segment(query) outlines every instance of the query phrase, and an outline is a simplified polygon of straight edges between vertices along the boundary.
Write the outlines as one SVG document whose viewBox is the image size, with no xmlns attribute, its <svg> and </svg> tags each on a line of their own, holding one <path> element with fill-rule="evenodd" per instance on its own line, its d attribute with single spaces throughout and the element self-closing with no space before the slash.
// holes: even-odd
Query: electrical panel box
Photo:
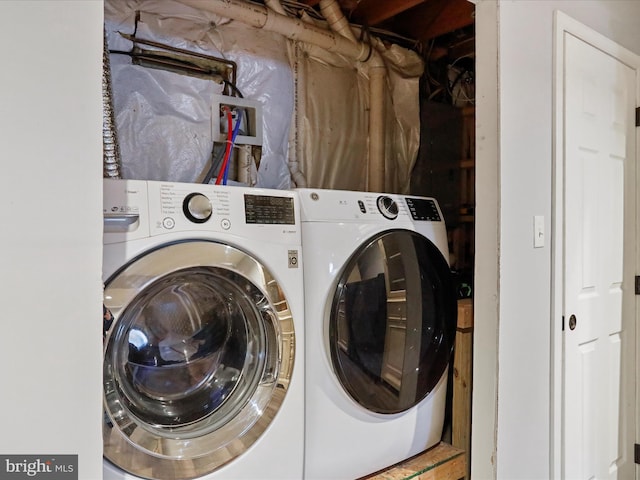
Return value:
<svg viewBox="0 0 640 480">
<path fill-rule="evenodd" d="M 227 118 L 225 114 L 225 107 L 228 107 L 232 113 L 233 120 L 232 124 L 235 128 L 235 123 L 238 116 L 238 112 L 242 111 L 242 117 L 241 122 L 235 143 L 241 145 L 248 145 L 261 146 L 263 133 L 262 126 L 262 106 L 259 101 L 235 97 L 220 95 L 215 95 L 212 107 L 212 135 L 214 141 L 223 143 L 227 141 L 228 135 L 228 127 Z"/>
</svg>

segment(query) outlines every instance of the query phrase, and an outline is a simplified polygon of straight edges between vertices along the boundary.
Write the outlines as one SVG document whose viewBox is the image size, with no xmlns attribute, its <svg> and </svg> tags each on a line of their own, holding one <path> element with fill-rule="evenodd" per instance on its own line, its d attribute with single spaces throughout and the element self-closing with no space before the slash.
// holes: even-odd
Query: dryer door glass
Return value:
<svg viewBox="0 0 640 480">
<path fill-rule="evenodd" d="M 333 301 L 329 326 L 331 356 L 335 371 L 343 387 L 354 400 L 369 410 L 385 414 L 393 414 L 407 410 L 426 398 L 445 372 L 451 357 L 455 332 L 456 304 L 455 292 L 448 264 L 436 246 L 426 238 L 412 231 L 392 230 L 375 236 L 352 255 L 341 274 Z"/>
<path fill-rule="evenodd" d="M 105 456 L 125 470 L 149 478 L 163 478 L 167 471 L 174 472 L 170 478 L 191 478 L 196 470 L 199 475 L 212 471 L 246 450 L 264 431 L 280 406 L 290 378 L 295 344 L 291 331 L 291 316 L 278 284 L 266 269 L 245 253 L 232 247 L 212 242 L 184 242 L 161 248 L 135 260 L 108 282 L 105 288 L 105 304 L 114 315 L 114 322 L 106 335 L 104 356 Z"/>
</svg>

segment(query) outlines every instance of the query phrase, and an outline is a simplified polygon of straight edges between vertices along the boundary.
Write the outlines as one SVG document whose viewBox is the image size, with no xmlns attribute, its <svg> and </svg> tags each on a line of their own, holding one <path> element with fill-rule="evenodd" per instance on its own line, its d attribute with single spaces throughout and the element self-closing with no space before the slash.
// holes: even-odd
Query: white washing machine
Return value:
<svg viewBox="0 0 640 480">
<path fill-rule="evenodd" d="M 104 293 L 105 315 L 104 359 L 104 479 L 298 479 L 303 475 L 304 408 L 303 289 L 301 232 L 295 192 L 237 187 L 126 180 L 104 180 Z"/>
<path fill-rule="evenodd" d="M 432 446 L 441 440 L 445 411 L 448 369 L 455 335 L 456 297 L 449 265 L 446 229 L 439 206 L 434 199 L 384 194 L 328 190 L 298 189 L 301 213 L 305 271 L 305 347 L 306 351 L 305 478 L 314 480 L 355 479 L 388 467 Z"/>
</svg>

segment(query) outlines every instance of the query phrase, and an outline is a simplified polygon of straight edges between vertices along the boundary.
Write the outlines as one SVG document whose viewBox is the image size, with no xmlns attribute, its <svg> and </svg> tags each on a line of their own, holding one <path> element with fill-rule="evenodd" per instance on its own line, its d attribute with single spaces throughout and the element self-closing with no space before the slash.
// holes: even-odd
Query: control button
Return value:
<svg viewBox="0 0 640 480">
<path fill-rule="evenodd" d="M 226 219 L 222 219 L 220 224 L 221 226 L 224 230 L 228 230 L 231 226 L 231 224 L 230 220 L 225 218 Z"/>
<path fill-rule="evenodd" d="M 377 200 L 377 206 L 380 212 L 384 217 L 388 219 L 393 220 L 398 217 L 398 206 L 396 202 L 391 198 L 387 196 L 380 196 Z"/>
<path fill-rule="evenodd" d="M 164 228 L 169 229 L 173 229 L 175 225 L 175 221 L 174 219 L 170 217 L 167 217 L 163 219 L 162 224 Z"/>
<path fill-rule="evenodd" d="M 299 256 L 298 250 L 289 250 L 288 253 L 288 268 L 298 268 L 298 254 Z"/>
<path fill-rule="evenodd" d="M 212 206 L 210 200 L 205 195 L 198 193 L 191 193 L 184 199 L 183 206 L 183 211 L 186 217 L 191 221 L 195 223 L 204 223 L 212 216 Z"/>
<path fill-rule="evenodd" d="M 363 201 L 360 200 L 359 199 L 358 204 L 360 210 L 363 214 L 366 213 L 366 209 Z"/>
</svg>

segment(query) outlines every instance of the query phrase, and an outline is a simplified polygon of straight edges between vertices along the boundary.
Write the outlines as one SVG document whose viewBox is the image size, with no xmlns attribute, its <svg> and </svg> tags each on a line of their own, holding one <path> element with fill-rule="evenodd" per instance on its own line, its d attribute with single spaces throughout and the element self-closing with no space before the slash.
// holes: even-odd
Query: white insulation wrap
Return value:
<svg viewBox="0 0 640 480">
<path fill-rule="evenodd" d="M 105 0 L 105 23 L 110 50 L 130 51 L 131 43 L 116 32 L 134 33 L 136 11 L 140 11 L 136 37 L 231 60 L 237 63 L 237 86 L 246 98 L 261 102 L 263 115 L 263 145 L 256 186 L 283 189 L 297 185 L 319 188 L 368 190 L 370 133 L 369 62 L 361 62 L 306 43 L 295 43 L 280 34 L 252 26 L 240 19 L 228 20 L 198 7 L 200 2 L 188 1 L 193 7 L 169 0 Z M 223 86 L 212 81 L 134 65 L 127 55 L 111 54 L 114 101 L 120 146 L 123 178 L 195 182 L 209 166 L 212 146 L 211 125 L 212 95 L 222 93 Z M 384 143 L 384 190 L 406 194 L 409 189 L 411 172 L 419 146 L 419 81 L 424 63 L 416 53 L 395 45 L 387 46 L 374 40 L 376 48 L 384 62 Z M 363 46 L 343 37 L 334 40 L 351 44 L 349 51 L 361 51 Z M 280 14 L 278 21 L 285 24 L 288 19 Z"/>
<path fill-rule="evenodd" d="M 131 51 L 132 44 L 117 32 L 133 34 L 136 24 L 136 11 L 140 11 L 136 37 L 237 62 L 238 74 L 236 85 L 245 98 L 259 101 L 263 106 L 263 145 L 256 186 L 268 188 L 288 189 L 291 185 L 287 160 L 288 138 L 293 108 L 293 79 L 286 52 L 287 40 L 281 36 L 255 30 L 239 22 L 232 22 L 169 0 L 126 1 L 120 0 L 106 0 L 105 5 L 105 23 L 110 50 Z M 120 145 L 123 178 L 193 182 L 198 181 L 209 166 L 213 143 L 211 106 L 214 94 L 222 94 L 223 84 L 168 71 L 133 65 L 130 56 L 112 53 L 110 57 L 117 131 Z"/>
<path fill-rule="evenodd" d="M 369 145 L 369 80 L 367 66 L 319 49 L 302 45 L 297 54 L 298 92 L 297 100 L 299 156 L 300 167 L 306 178 L 308 185 L 319 188 L 358 190 L 367 191 L 367 160 Z M 385 167 L 384 190 L 388 192 L 408 193 L 410 185 L 410 174 L 416 159 L 420 141 L 419 92 L 419 80 L 423 70 L 423 62 L 416 53 L 395 45 L 388 47 L 377 45 L 386 66 L 384 107 Z"/>
</svg>

